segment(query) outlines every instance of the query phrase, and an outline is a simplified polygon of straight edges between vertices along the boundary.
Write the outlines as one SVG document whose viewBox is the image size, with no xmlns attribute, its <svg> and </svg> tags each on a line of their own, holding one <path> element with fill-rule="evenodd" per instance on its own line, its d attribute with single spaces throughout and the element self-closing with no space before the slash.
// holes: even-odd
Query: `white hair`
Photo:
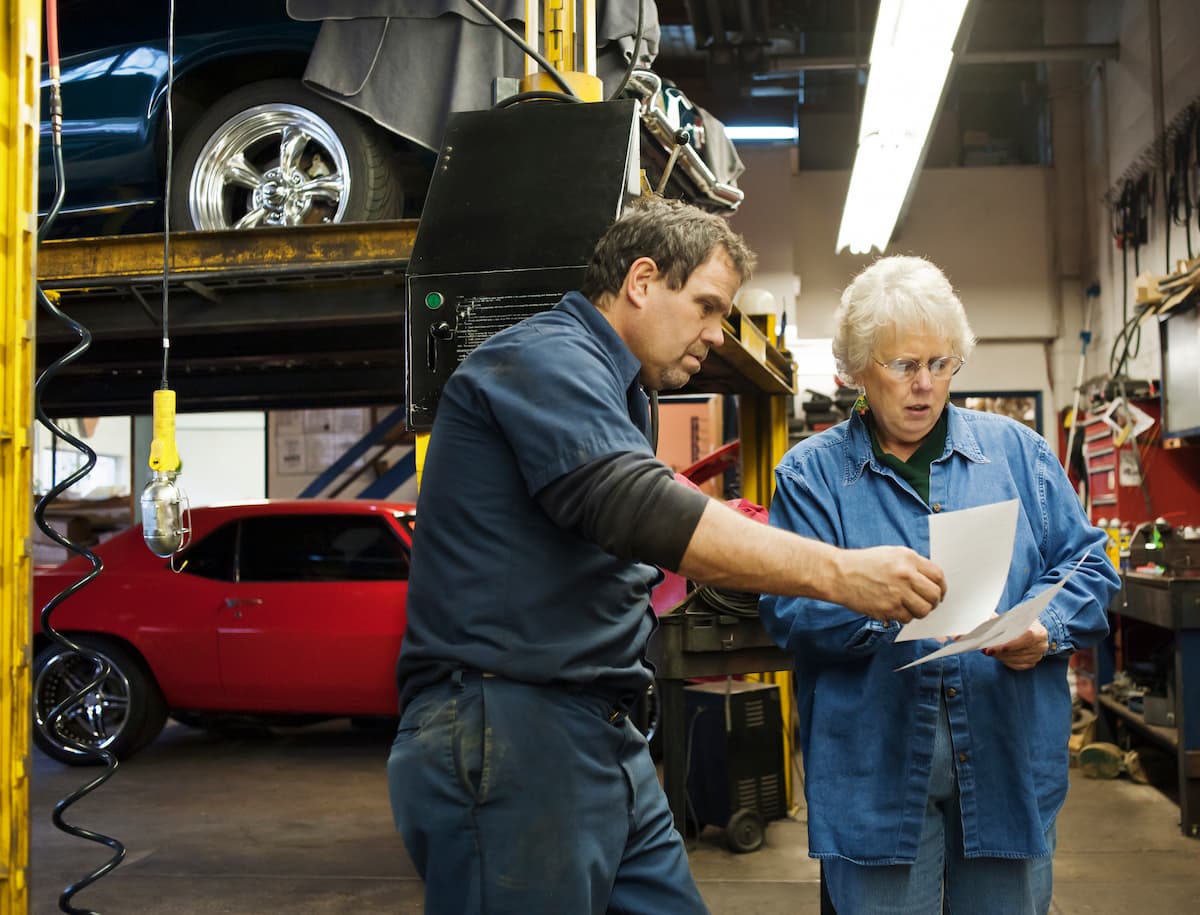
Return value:
<svg viewBox="0 0 1200 915">
<path fill-rule="evenodd" d="M 861 387 L 861 376 L 871 362 L 880 339 L 889 333 L 900 335 L 912 331 L 923 331 L 944 337 L 950 341 L 954 354 L 967 361 L 977 341 L 967 320 L 963 306 L 944 273 L 930 261 L 917 256 L 890 256 L 878 259 L 858 275 L 845 290 L 835 314 L 835 332 L 832 347 L 841 381 Z"/>
</svg>

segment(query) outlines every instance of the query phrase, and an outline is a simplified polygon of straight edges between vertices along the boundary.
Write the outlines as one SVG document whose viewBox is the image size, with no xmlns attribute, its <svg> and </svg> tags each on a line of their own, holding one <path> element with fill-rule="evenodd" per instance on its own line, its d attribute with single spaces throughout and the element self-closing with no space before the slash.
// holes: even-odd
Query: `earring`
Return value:
<svg viewBox="0 0 1200 915">
<path fill-rule="evenodd" d="M 853 406 L 853 410 L 860 415 L 866 414 L 870 409 L 866 394 L 864 389 L 860 394 Z"/>
</svg>

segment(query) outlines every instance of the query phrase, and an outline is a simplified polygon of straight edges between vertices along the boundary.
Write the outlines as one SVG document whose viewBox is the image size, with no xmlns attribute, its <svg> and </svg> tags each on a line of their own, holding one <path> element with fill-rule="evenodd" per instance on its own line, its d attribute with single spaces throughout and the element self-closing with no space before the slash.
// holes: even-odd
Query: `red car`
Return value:
<svg viewBox="0 0 1200 915">
<path fill-rule="evenodd" d="M 196 508 L 190 512 L 191 542 L 169 562 L 148 550 L 139 525 L 94 548 L 105 564 L 100 576 L 52 611 L 51 626 L 107 659 L 112 669 L 105 682 L 50 723 L 48 713 L 96 674 L 97 666 L 88 657 L 64 648 L 41 630 L 40 610 L 57 593 L 90 570 L 83 558 L 34 571 L 34 740 L 45 753 L 68 764 L 89 764 L 98 760 L 72 747 L 64 735 L 127 758 L 156 738 L 169 714 L 187 723 L 204 723 L 230 713 L 299 722 L 341 716 L 396 716 L 397 700 L 394 670 L 406 622 L 406 600 L 414 506 L 407 504 L 354 501 L 294 500 Z"/>
</svg>

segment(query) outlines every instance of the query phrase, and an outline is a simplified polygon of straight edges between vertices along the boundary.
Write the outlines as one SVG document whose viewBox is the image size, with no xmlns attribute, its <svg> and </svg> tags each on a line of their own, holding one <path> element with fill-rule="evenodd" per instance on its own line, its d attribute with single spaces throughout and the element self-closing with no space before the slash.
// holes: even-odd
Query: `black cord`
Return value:
<svg viewBox="0 0 1200 915">
<path fill-rule="evenodd" d="M 1200 228 L 1200 105 L 1194 112 L 1191 128 L 1192 132 L 1192 139 L 1191 144 L 1197 177 L 1195 184 L 1196 197 L 1191 200 L 1191 211 L 1198 214 L 1198 228 Z"/>
<path fill-rule="evenodd" d="M 502 19 L 489 9 L 479 0 L 465 0 L 474 8 L 494 25 L 507 37 L 537 62 L 545 71 L 563 90 L 566 94 L 577 97 L 577 94 L 566 80 L 550 63 L 546 58 L 507 25 Z"/>
<path fill-rule="evenodd" d="M 1173 224 L 1180 226 L 1189 226 L 1192 208 L 1191 183 L 1191 136 L 1190 124 L 1188 129 L 1182 131 L 1175 137 L 1172 147 L 1172 170 L 1168 186 L 1168 206 Z M 1190 236 L 1189 238 L 1189 258 L 1190 256 Z"/>
<path fill-rule="evenodd" d="M 758 608 L 759 594 L 755 592 L 746 592 L 721 589 L 705 585 L 697 587 L 691 594 L 692 604 L 702 604 L 704 609 L 689 607 L 687 613 L 701 613 L 707 611 L 743 618 L 758 619 Z"/>
<path fill-rule="evenodd" d="M 161 389 L 168 390 L 169 327 L 168 317 L 169 251 L 170 213 L 173 160 L 173 140 L 174 130 L 172 97 L 174 84 L 174 76 L 175 0 L 169 0 L 168 10 L 167 84 L 165 97 L 166 139 L 166 153 L 163 215 L 164 222 L 163 241 L 163 264 L 161 317 L 162 335 L 162 358 Z"/>
<path fill-rule="evenodd" d="M 1175 138 L 1173 149 L 1173 173 L 1171 177 L 1171 198 L 1168 203 L 1173 223 L 1185 228 L 1186 245 L 1188 260 L 1193 258 L 1191 231 L 1191 219 L 1193 208 L 1192 177 L 1193 130 L 1196 123 L 1200 123 L 1200 114 L 1193 113 L 1191 122 L 1186 125 Z"/>
<path fill-rule="evenodd" d="M 701 706 L 694 710 L 688 729 L 684 771 L 684 793 L 686 805 L 685 816 L 685 831 L 688 819 L 695 825 L 697 839 L 703 827 L 695 810 L 688 787 L 694 742 L 694 733 L 696 722 L 707 710 Z"/>
<path fill-rule="evenodd" d="M 63 536 L 45 520 L 45 511 L 52 502 L 90 473 L 97 461 L 96 453 L 82 441 L 51 420 L 42 407 L 42 391 L 64 366 L 74 361 L 90 347 L 93 338 L 87 328 L 67 316 L 36 282 L 36 296 L 41 307 L 75 333 L 80 340 L 71 350 L 56 360 L 41 373 L 34 386 L 35 416 L 51 433 L 56 444 L 59 437 L 85 455 L 85 463 L 54 486 L 36 502 L 33 512 L 34 522 L 46 536 L 69 551 L 87 559 L 92 568 L 86 574 L 50 599 L 39 613 L 42 631 L 55 643 L 90 660 L 97 671 L 89 680 L 50 710 L 42 724 L 51 740 L 59 740 L 84 755 L 101 760 L 105 765 L 105 771 L 85 785 L 68 794 L 56 803 L 51 818 L 56 828 L 72 836 L 104 845 L 114 852 L 108 860 L 63 890 L 58 901 L 60 910 L 75 915 L 95 915 L 92 911 L 72 906 L 73 897 L 117 867 L 125 857 L 126 849 L 117 839 L 67 822 L 64 815 L 68 809 L 113 776 L 119 764 L 115 755 L 105 748 L 80 742 L 65 731 L 57 731 L 58 722 L 91 691 L 101 687 L 111 674 L 111 668 L 103 656 L 72 641 L 52 627 L 52 613 L 60 604 L 83 588 L 100 574 L 104 564 L 95 553 Z M 39 245 L 47 238 L 65 199 L 65 170 L 62 148 L 61 88 L 57 76 L 57 60 L 51 60 L 51 144 L 55 187 L 52 205 L 38 229 L 36 240 Z M 48 0 L 46 7 L 47 30 L 55 30 L 52 46 L 57 47 L 57 8 L 55 0 Z"/>
<path fill-rule="evenodd" d="M 1167 150 L 1165 142 L 1162 151 L 1162 167 L 1161 172 L 1163 195 L 1164 241 L 1165 264 L 1166 262 L 1165 274 L 1171 274 L 1170 242 L 1173 219 L 1169 197 L 1168 185 Z M 1155 181 L 1155 187 L 1159 184 Z"/>
<path fill-rule="evenodd" d="M 633 72 L 636 68 L 643 40 L 644 14 L 644 4 L 647 0 L 638 0 L 638 11 L 635 31 L 633 51 L 621 81 L 608 100 L 610 101 L 618 99 L 628 84 Z"/>
<path fill-rule="evenodd" d="M 493 107 L 499 109 L 510 107 L 527 101 L 540 100 L 579 103 L 583 100 L 576 96 L 548 90 L 532 90 L 514 94 L 497 102 Z"/>
<path fill-rule="evenodd" d="M 1122 327 L 1115 337 L 1113 345 L 1110 351 L 1109 372 L 1112 377 L 1119 378 L 1127 368 L 1130 359 L 1136 357 L 1140 350 L 1141 334 L 1141 319 L 1146 309 L 1141 309 L 1131 318 L 1129 314 L 1128 299 L 1128 250 L 1122 247 Z M 1119 359 L 1117 353 L 1119 348 L 1121 352 Z"/>
<path fill-rule="evenodd" d="M 1133 191 L 1133 217 L 1134 221 L 1133 244 L 1135 275 L 1140 275 L 1140 248 L 1147 241 L 1149 230 L 1149 212 L 1152 194 L 1149 173 L 1142 175 L 1137 181 Z"/>
</svg>

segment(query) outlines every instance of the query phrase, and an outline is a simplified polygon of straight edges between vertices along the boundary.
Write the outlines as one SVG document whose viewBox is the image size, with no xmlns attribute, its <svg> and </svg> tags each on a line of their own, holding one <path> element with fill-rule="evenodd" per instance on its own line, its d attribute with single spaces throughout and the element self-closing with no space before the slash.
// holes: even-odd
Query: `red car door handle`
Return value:
<svg viewBox="0 0 1200 915">
<path fill-rule="evenodd" d="M 264 601 L 259 598 L 239 598 L 227 597 L 224 604 L 231 609 L 236 607 L 250 605 L 261 605 Z"/>
</svg>

